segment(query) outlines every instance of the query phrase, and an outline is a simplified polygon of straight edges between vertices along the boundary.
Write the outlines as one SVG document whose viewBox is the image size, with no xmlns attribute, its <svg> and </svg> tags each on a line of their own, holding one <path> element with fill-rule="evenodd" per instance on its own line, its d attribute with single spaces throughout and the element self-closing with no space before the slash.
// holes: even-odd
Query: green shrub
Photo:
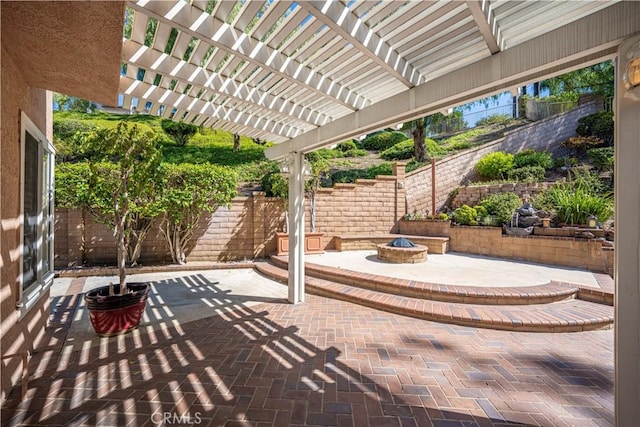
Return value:
<svg viewBox="0 0 640 427">
<path fill-rule="evenodd" d="M 87 132 L 96 127 L 84 121 L 79 120 L 67 119 L 53 119 L 53 137 L 63 140 L 67 140 L 74 136 L 78 132 Z"/>
<path fill-rule="evenodd" d="M 85 201 L 85 196 L 87 192 L 89 184 L 89 179 L 91 172 L 89 162 L 80 162 L 78 163 L 56 163 L 55 168 L 55 202 L 56 206 L 65 208 L 80 207 Z"/>
<path fill-rule="evenodd" d="M 348 152 L 346 151 L 357 149 L 357 147 L 355 143 L 351 140 L 347 140 L 340 143 L 336 146 L 336 149 L 343 152 Z"/>
<path fill-rule="evenodd" d="M 340 170 L 336 171 L 331 174 L 331 181 L 334 183 L 353 183 L 358 179 L 374 179 L 378 175 L 392 175 L 393 172 L 391 163 L 381 163 L 381 164 L 370 167 L 366 169 L 354 169 Z"/>
<path fill-rule="evenodd" d="M 373 134 L 367 136 L 362 143 L 362 148 L 371 151 L 382 151 L 392 147 L 394 145 L 407 139 L 406 135 L 402 133 L 398 132 L 383 131 Z"/>
<path fill-rule="evenodd" d="M 451 151 L 460 151 L 469 148 L 470 148 L 474 145 L 471 142 L 467 141 L 457 141 L 450 144 L 449 144 L 447 148 Z"/>
<path fill-rule="evenodd" d="M 475 168 L 478 174 L 485 179 L 493 179 L 504 178 L 505 174 L 514 167 L 514 158 L 513 154 L 498 151 L 486 155 L 480 159 Z"/>
<path fill-rule="evenodd" d="M 365 150 L 357 148 L 355 148 L 343 152 L 345 158 L 346 157 L 362 157 L 368 155 L 368 152 Z"/>
<path fill-rule="evenodd" d="M 190 139 L 197 133 L 198 127 L 195 125 L 183 122 L 175 122 L 171 120 L 162 120 L 161 124 L 163 131 L 172 137 L 178 146 L 185 146 Z"/>
<path fill-rule="evenodd" d="M 597 217 L 599 221 L 604 222 L 610 218 L 613 214 L 613 198 L 611 193 L 604 195 L 598 195 L 584 185 L 579 185 L 575 186 L 570 183 L 563 183 L 550 188 L 537 197 L 536 204 L 544 206 L 550 206 L 555 210 L 558 220 L 563 223 L 570 224 L 586 224 L 588 216 L 593 215 Z"/>
<path fill-rule="evenodd" d="M 579 136 L 585 137 L 594 136 L 602 140 L 606 143 L 610 145 L 613 143 L 614 129 L 613 112 L 601 111 L 596 113 L 582 117 L 578 121 L 576 132 Z"/>
<path fill-rule="evenodd" d="M 277 171 L 271 171 L 263 176 L 261 180 L 261 186 L 267 197 L 275 197 L 288 198 L 288 180 L 282 174 Z"/>
<path fill-rule="evenodd" d="M 405 140 L 405 141 L 398 143 L 391 147 L 385 150 L 380 153 L 380 157 L 386 160 L 400 160 L 409 159 L 413 156 L 414 152 L 414 145 L 413 140 Z"/>
<path fill-rule="evenodd" d="M 499 225 L 509 223 L 514 212 L 522 203 L 518 195 L 512 192 L 508 192 L 506 193 L 499 193 L 493 194 L 480 202 L 480 206 L 483 206 L 486 210 L 488 215 L 494 216 Z"/>
<path fill-rule="evenodd" d="M 484 217 L 488 215 L 488 211 L 487 210 L 484 206 L 480 205 L 477 205 L 473 207 L 476 210 L 477 214 L 478 217 L 480 218 Z"/>
<path fill-rule="evenodd" d="M 467 205 L 463 205 L 456 209 L 453 213 L 453 220 L 457 223 L 463 225 L 478 225 L 477 219 L 477 211 L 473 208 Z"/>
<path fill-rule="evenodd" d="M 506 125 L 510 123 L 513 119 L 511 115 L 505 114 L 495 114 L 481 119 L 476 122 L 476 126 L 500 125 Z"/>
<path fill-rule="evenodd" d="M 601 148 L 597 148 L 589 149 L 587 153 L 593 164 L 598 170 L 608 171 L 612 171 L 614 167 L 614 147 L 603 147 Z"/>
<path fill-rule="evenodd" d="M 508 171 L 507 175 L 509 180 L 523 182 L 539 182 L 544 180 L 545 174 L 545 169 L 540 166 L 526 166 L 524 167 L 516 168 Z"/>
<path fill-rule="evenodd" d="M 516 154 L 514 157 L 514 166 L 517 168 L 521 168 L 529 166 L 539 166 L 544 169 L 548 169 L 552 168 L 554 164 L 553 159 L 551 154 L 545 152 L 530 150 L 526 150 Z"/>
</svg>

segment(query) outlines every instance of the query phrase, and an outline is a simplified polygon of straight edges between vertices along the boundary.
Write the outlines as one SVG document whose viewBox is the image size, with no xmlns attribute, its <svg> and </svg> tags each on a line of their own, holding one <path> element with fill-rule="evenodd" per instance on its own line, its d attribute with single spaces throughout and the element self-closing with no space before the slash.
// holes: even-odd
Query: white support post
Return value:
<svg viewBox="0 0 640 427">
<path fill-rule="evenodd" d="M 618 50 L 616 73 L 616 84 L 614 120 L 615 124 L 615 194 L 616 198 L 615 219 L 615 300 L 615 407 L 616 426 L 620 427 L 638 425 L 640 418 L 640 214 L 640 170 L 637 166 L 640 162 L 640 100 L 629 97 L 623 79 L 627 63 L 634 54 L 640 54 L 640 35 L 626 40 Z"/>
<path fill-rule="evenodd" d="M 304 232 L 305 222 L 304 215 L 305 211 L 304 200 L 304 154 L 297 152 L 290 153 L 291 158 L 289 169 L 289 228 L 288 299 L 290 303 L 294 304 L 304 302 L 304 281 L 305 277 L 304 264 Z"/>
</svg>

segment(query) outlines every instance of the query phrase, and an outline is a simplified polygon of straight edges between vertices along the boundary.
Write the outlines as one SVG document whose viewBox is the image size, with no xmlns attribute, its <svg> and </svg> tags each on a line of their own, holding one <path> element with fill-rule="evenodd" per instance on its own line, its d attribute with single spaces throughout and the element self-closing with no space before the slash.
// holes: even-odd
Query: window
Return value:
<svg viewBox="0 0 640 427">
<path fill-rule="evenodd" d="M 21 244 L 21 251 L 22 257 L 19 300 L 16 307 L 21 310 L 21 314 L 25 314 L 53 283 L 53 180 L 54 148 L 42 133 L 23 112 L 21 116 L 21 157 L 22 161 L 21 176 L 21 223 L 22 227 Z"/>
</svg>

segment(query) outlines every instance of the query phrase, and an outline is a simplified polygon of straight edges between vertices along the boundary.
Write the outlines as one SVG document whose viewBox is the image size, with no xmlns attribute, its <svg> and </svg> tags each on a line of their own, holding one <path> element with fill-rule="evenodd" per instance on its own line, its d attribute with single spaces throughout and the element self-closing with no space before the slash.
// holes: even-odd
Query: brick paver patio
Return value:
<svg viewBox="0 0 640 427">
<path fill-rule="evenodd" d="M 283 301 L 252 306 L 218 300 L 228 313 L 157 330 L 152 333 L 136 333 L 101 341 L 100 346 L 74 346 L 77 351 L 63 352 L 71 319 L 81 294 L 61 296 L 51 303 L 55 311 L 47 339 L 50 343 L 33 356 L 30 363 L 32 373 L 26 400 L 21 401 L 18 386 L 2 408 L 2 425 L 83 425 L 144 426 L 162 425 L 263 426 L 312 425 L 363 426 L 492 426 L 517 425 L 570 426 L 613 425 L 613 330 L 572 333 L 534 333 L 499 331 L 441 324 L 405 317 L 326 298 L 309 295 L 305 304 L 289 305 Z"/>
</svg>

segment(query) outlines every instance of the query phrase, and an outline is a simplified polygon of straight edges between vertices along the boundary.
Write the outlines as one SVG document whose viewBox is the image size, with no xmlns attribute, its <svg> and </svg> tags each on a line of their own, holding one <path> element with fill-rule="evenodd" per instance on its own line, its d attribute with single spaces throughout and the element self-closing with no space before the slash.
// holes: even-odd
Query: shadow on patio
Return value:
<svg viewBox="0 0 640 427">
<path fill-rule="evenodd" d="M 178 286 L 202 296 L 203 303 L 220 314 L 184 323 L 174 316 L 179 304 L 154 295 L 147 308 L 147 316 L 158 320 L 129 334 L 113 338 L 71 340 L 71 321 L 81 313 L 80 295 L 63 296 L 53 300 L 49 346 L 35 353 L 30 364 L 33 373 L 26 400 L 19 401 L 19 386 L 13 392 L 2 411 L 2 425 L 38 424 L 83 425 L 270 425 L 454 426 L 545 425 L 612 423 L 611 384 L 606 382 L 612 360 L 605 360 L 603 369 L 583 362 L 544 356 L 560 343 L 573 339 L 564 334 L 551 337 L 546 334 L 518 334 L 452 326 L 405 318 L 323 298 L 309 297 L 308 303 L 292 306 L 283 301 L 247 306 L 257 296 L 233 295 L 199 273 L 175 279 L 154 282 L 154 287 Z M 582 333 L 586 352 L 611 331 Z M 567 400 L 564 392 L 581 397 L 580 402 Z M 545 386 L 556 391 L 548 400 L 544 396 Z M 500 402 L 511 402 L 513 407 L 502 407 Z M 589 406 L 585 414 L 578 406 Z"/>
</svg>

